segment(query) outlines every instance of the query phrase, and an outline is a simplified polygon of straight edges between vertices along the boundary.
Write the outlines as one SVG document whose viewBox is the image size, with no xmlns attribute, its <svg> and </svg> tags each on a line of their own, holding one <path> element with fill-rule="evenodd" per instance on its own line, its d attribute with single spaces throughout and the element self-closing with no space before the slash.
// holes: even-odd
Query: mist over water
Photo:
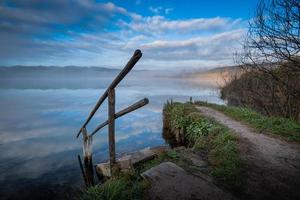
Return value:
<svg viewBox="0 0 300 200">
<path fill-rule="evenodd" d="M 51 199 L 66 198 L 75 188 L 83 185 L 76 154 L 82 155 L 82 138 L 76 139 L 76 134 L 98 99 L 117 73 L 117 71 L 109 71 L 97 76 L 70 77 L 62 79 L 54 75 L 34 77 L 22 76 L 18 77 L 6 76 L 0 77 L 0 108 L 1 112 L 0 119 L 0 193 L 5 195 L 1 199 L 11 197 L 23 199 L 38 199 L 42 198 Z M 213 87 L 199 84 L 194 84 L 184 79 L 174 77 L 167 74 L 143 71 L 130 73 L 116 89 L 116 112 L 145 97 L 149 98 L 150 103 L 142 108 L 116 120 L 116 148 L 118 156 L 130 152 L 147 147 L 166 145 L 162 137 L 162 108 L 167 99 L 172 99 L 178 101 L 186 101 L 191 96 L 196 100 L 202 100 L 220 104 L 224 103 L 219 98 L 218 89 Z M 108 160 L 107 126 L 93 136 L 93 162 L 97 163 Z M 88 132 L 92 131 L 94 127 L 107 119 L 107 101 L 105 101 L 91 121 L 87 128 Z M 18 192 L 22 192 L 22 196 L 18 197 Z"/>
</svg>

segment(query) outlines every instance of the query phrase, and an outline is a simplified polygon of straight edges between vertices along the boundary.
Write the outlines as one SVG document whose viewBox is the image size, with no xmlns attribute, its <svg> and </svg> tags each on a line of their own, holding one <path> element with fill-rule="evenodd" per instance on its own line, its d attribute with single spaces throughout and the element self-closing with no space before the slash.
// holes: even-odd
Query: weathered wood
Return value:
<svg viewBox="0 0 300 200">
<path fill-rule="evenodd" d="M 84 181 L 86 185 L 87 186 L 88 186 L 87 179 L 83 166 L 80 155 L 76 156 L 78 157 L 78 160 L 82 174 Z"/>
<path fill-rule="evenodd" d="M 145 98 L 141 100 L 124 109 L 120 111 L 114 115 L 115 119 L 116 119 L 124 115 L 140 108 L 149 103 L 149 100 L 146 98 Z M 95 128 L 93 132 L 91 134 L 92 136 L 109 123 L 109 120 L 108 120 L 104 122 Z"/>
<path fill-rule="evenodd" d="M 85 127 L 83 127 L 81 131 L 82 131 L 83 137 L 83 139 L 85 139 L 89 136 L 88 135 L 87 131 Z"/>
<path fill-rule="evenodd" d="M 94 186 L 94 165 L 93 167 L 92 157 L 84 157 L 84 166 L 85 170 L 86 180 L 87 181 L 86 184 L 88 187 L 93 186 Z"/>
<path fill-rule="evenodd" d="M 90 113 L 88 117 L 81 128 L 77 134 L 77 139 L 82 131 L 82 128 L 86 127 L 86 126 L 94 115 L 97 110 L 107 97 L 108 95 L 108 91 L 115 88 L 119 83 L 128 73 L 134 66 L 142 56 L 141 50 L 137 49 L 131 58 L 123 69 L 113 81 L 104 93 L 97 102 L 96 104 Z"/>
<path fill-rule="evenodd" d="M 110 169 L 112 170 L 115 163 L 116 163 L 115 150 L 115 116 L 114 118 L 115 112 L 115 91 L 114 89 L 110 89 L 108 93 L 108 112 L 109 120 L 108 118 L 109 124 L 108 128 L 109 142 L 109 147 L 110 165 Z M 111 170 L 111 173 L 113 176 L 112 172 Z"/>
<path fill-rule="evenodd" d="M 126 108 L 115 114 L 115 88 L 134 66 L 138 61 L 141 58 L 142 54 L 140 50 L 136 50 L 131 58 L 123 69 L 113 81 L 103 94 L 99 99 L 86 120 L 77 134 L 77 139 L 82 132 L 84 143 L 84 153 L 85 169 L 84 173 L 87 184 L 92 185 L 94 184 L 91 149 L 88 148 L 91 147 L 92 137 L 97 131 L 108 124 L 109 154 L 109 161 L 110 173 L 113 177 L 116 170 L 119 170 L 119 166 L 116 162 L 115 147 L 115 119 L 135 110 L 149 103 L 149 99 L 145 98 Z M 106 98 L 108 98 L 108 120 L 96 127 L 96 129 L 89 135 L 87 132 L 86 127 L 89 122 Z M 82 162 L 81 165 L 82 168 Z"/>
<path fill-rule="evenodd" d="M 92 155 L 92 146 L 91 148 L 92 142 L 92 136 L 89 136 L 87 132 L 86 128 L 82 128 L 83 140 L 83 147 L 84 159 L 86 159 L 86 157 L 89 157 L 89 159 Z"/>
<path fill-rule="evenodd" d="M 145 98 L 141 100 L 122 110 L 117 113 L 117 118 L 122 116 L 139 108 L 149 103 L 149 100 L 146 98 Z"/>
</svg>

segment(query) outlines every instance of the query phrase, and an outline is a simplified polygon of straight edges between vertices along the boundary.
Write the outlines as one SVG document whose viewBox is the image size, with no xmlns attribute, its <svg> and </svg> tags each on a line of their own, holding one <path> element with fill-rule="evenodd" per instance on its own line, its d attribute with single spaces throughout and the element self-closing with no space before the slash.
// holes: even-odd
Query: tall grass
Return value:
<svg viewBox="0 0 300 200">
<path fill-rule="evenodd" d="M 206 152 L 208 159 L 208 161 L 213 168 L 212 173 L 213 177 L 218 181 L 233 189 L 238 191 L 242 189 L 245 181 L 244 166 L 242 159 L 241 159 L 237 145 L 237 137 L 227 128 L 216 122 L 201 115 L 201 113 L 197 112 L 195 107 L 188 103 L 167 103 L 164 107 L 164 117 L 168 119 L 164 121 L 170 124 L 168 125 L 183 130 L 182 132 L 187 141 L 188 145 L 197 151 Z"/>
<path fill-rule="evenodd" d="M 134 174 L 122 174 L 117 177 L 113 179 L 111 179 L 107 181 L 102 185 L 91 187 L 85 190 L 78 198 L 78 200 L 140 200 L 145 199 L 145 191 L 148 187 L 148 183 L 145 181 L 140 179 L 138 175 Z"/>
</svg>

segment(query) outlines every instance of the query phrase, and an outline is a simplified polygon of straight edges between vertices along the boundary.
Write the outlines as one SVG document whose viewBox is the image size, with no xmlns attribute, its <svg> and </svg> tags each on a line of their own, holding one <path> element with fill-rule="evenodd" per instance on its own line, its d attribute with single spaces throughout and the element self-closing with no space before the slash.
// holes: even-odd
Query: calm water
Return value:
<svg viewBox="0 0 300 200">
<path fill-rule="evenodd" d="M 83 184 L 77 159 L 77 154 L 82 154 L 82 139 L 76 139 L 75 135 L 99 97 L 103 93 L 111 78 L 107 77 L 97 81 L 90 81 L 80 80 L 84 86 L 76 86 L 69 87 L 70 84 L 52 83 L 45 88 L 45 83 L 41 83 L 30 80 L 30 86 L 26 87 L 27 82 L 16 85 L 11 81 L 5 88 L 5 82 L 1 82 L 0 97 L 0 157 L 1 161 L 0 168 L 0 187 L 1 199 L 63 199 L 74 195 Z M 195 99 L 218 103 L 223 103 L 219 98 L 217 89 L 193 84 L 181 79 L 148 77 L 144 75 L 139 77 L 130 76 L 125 78 L 122 84 L 116 89 L 116 111 L 121 109 L 145 97 L 149 98 L 150 102 L 147 106 L 116 120 L 116 148 L 118 155 L 151 146 L 166 145 L 161 135 L 162 125 L 162 118 L 161 113 L 164 102 L 168 99 L 186 101 L 191 95 Z M 93 154 L 94 164 L 108 159 L 107 126 L 102 131 L 98 132 L 93 139 Z M 94 117 L 88 127 L 89 131 L 107 118 L 107 101 L 103 105 Z M 55 89 L 51 89 L 51 84 L 55 85 Z"/>
</svg>

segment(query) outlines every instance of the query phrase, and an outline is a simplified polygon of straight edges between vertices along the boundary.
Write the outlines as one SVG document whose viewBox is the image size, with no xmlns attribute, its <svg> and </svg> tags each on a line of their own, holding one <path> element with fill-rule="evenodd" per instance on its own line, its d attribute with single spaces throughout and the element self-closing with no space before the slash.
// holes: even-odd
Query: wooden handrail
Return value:
<svg viewBox="0 0 300 200">
<path fill-rule="evenodd" d="M 141 100 L 122 110 L 115 114 L 114 117 L 116 119 L 126 114 L 138 109 L 139 108 L 144 106 L 149 103 L 149 102 L 148 98 L 145 98 Z M 107 121 L 106 121 L 101 124 L 97 126 L 91 134 L 93 136 L 95 134 L 101 129 L 107 125 L 108 125 L 109 121 L 108 119 Z"/>
<path fill-rule="evenodd" d="M 113 177 L 114 175 L 114 168 L 116 163 L 115 142 L 115 120 L 120 117 L 137 109 L 149 103 L 149 99 L 145 98 L 118 112 L 115 112 L 115 103 L 116 99 L 115 94 L 115 88 L 130 71 L 142 56 L 141 50 L 136 50 L 133 55 L 125 66 L 117 76 L 98 100 L 84 123 L 77 134 L 77 139 L 82 132 L 84 143 L 84 148 L 95 133 L 108 124 L 109 155 L 110 172 Z M 86 129 L 87 124 L 88 124 L 98 109 L 107 97 L 108 99 L 108 119 L 103 123 L 97 126 L 93 132 L 89 135 Z M 93 169 L 89 167 L 92 166 L 90 163 L 84 163 L 88 165 L 87 169 L 89 173 L 85 174 L 85 178 L 90 180 L 93 185 Z M 85 151 L 85 160 L 89 160 L 87 158 L 91 156 L 89 152 Z"/>
<path fill-rule="evenodd" d="M 113 81 L 107 89 L 99 99 L 86 120 L 83 125 L 78 132 L 76 137 L 78 138 L 81 133 L 83 128 L 85 128 L 98 109 L 107 97 L 108 96 L 108 92 L 116 87 L 120 82 L 128 73 L 134 66 L 142 56 L 141 50 L 137 49 L 131 58 L 123 69 Z"/>
</svg>

